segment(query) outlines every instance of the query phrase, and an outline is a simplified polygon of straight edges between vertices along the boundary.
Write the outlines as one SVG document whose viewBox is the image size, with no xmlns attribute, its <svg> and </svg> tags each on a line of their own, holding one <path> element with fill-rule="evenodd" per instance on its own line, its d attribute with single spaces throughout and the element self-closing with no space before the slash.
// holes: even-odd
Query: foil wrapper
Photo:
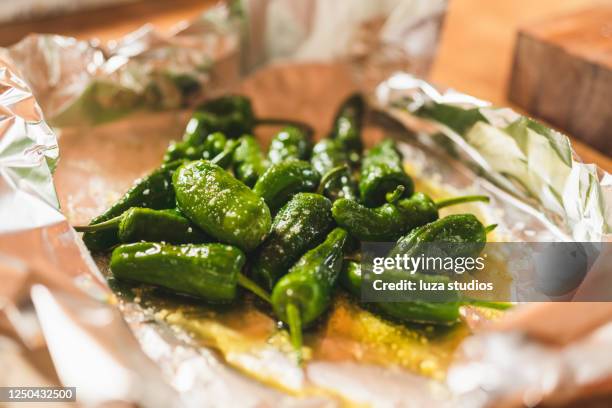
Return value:
<svg viewBox="0 0 612 408">
<path fill-rule="evenodd" d="M 490 212 L 482 215 L 500 222 L 501 235 L 517 240 L 610 240 L 611 176 L 576 159 L 566 138 L 507 109 L 494 109 L 484 102 L 456 92 L 442 92 L 424 81 L 396 70 L 425 74 L 432 58 L 445 6 L 444 1 L 273 1 L 257 0 L 218 6 L 193 23 L 180 25 L 170 36 L 161 36 L 148 26 L 110 45 L 50 35 L 33 35 L 9 49 L 0 50 L 0 276 L 6 283 L 0 290 L 0 364 L 9 364 L 15 344 L 31 353 L 47 347 L 58 378 L 0 373 L 1 385 L 44 385 L 56 382 L 77 387 L 78 400 L 88 406 L 116 400 L 150 406 L 337 406 L 344 401 L 330 395 L 350 395 L 353 402 L 381 406 L 482 406 L 502 400 L 538 401 L 568 393 L 610 377 L 612 362 L 601 357 L 612 343 L 611 331 L 604 327 L 580 342 L 561 351 L 516 334 L 481 333 L 468 339 L 462 347 L 463 358 L 450 368 L 447 381 L 434 381 L 407 371 L 351 362 L 316 360 L 300 371 L 271 346 L 252 353 L 238 353 L 229 357 L 240 367 L 269 373 L 293 391 L 306 382 L 333 391 L 328 395 L 302 395 L 280 391 L 241 373 L 212 350 L 158 316 L 160 312 L 133 299 L 117 298 L 103 277 L 104 261 L 93 260 L 69 223 L 84 223 L 115 199 L 137 177 L 155 167 L 170 138 L 179 138 L 188 114 L 175 109 L 192 105 L 201 98 L 231 89 L 253 96 L 256 112 L 305 120 L 323 135 L 340 100 L 353 89 L 372 91 L 370 100 L 384 115 L 377 119 L 384 132 L 368 131 L 369 144 L 386 135 L 397 138 L 415 176 L 431 178 L 456 191 L 485 191 L 494 197 Z M 515 382 L 521 366 L 512 361 L 524 361 L 531 369 L 528 381 Z M 33 360 L 21 359 L 18 367 L 32 368 Z M 58 168 L 58 135 L 63 160 Z M 256 69 L 239 86 L 237 80 Z"/>
</svg>

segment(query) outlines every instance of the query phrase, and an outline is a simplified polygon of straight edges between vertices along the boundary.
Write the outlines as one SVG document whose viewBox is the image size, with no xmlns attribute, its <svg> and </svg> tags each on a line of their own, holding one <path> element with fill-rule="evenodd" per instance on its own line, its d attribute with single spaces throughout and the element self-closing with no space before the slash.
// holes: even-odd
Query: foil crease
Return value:
<svg viewBox="0 0 612 408">
<path fill-rule="evenodd" d="M 171 36 L 161 35 L 148 24 L 119 40 L 103 45 L 95 40 L 85 41 L 57 35 L 30 35 L 18 43 L 1 51 L 7 58 L 11 58 L 27 80 L 51 125 L 58 126 L 96 124 L 112 121 L 139 110 L 153 111 L 183 108 L 194 104 L 211 90 L 211 77 L 215 78 L 214 84 L 221 88 L 225 83 L 238 81 L 239 28 L 227 7 L 221 5 L 212 8 L 189 26 L 178 25 Z M 222 72 L 216 72 L 215 68 L 223 68 Z"/>
<path fill-rule="evenodd" d="M 592 164 L 582 163 L 576 156 L 566 136 L 517 113 L 508 108 L 495 108 L 486 102 L 453 90 L 441 91 L 425 81 L 407 73 L 397 73 L 381 83 L 376 90 L 376 101 L 379 107 L 404 120 L 409 128 L 417 126 L 405 114 L 428 121 L 434 126 L 423 131 L 423 124 L 417 131 L 427 144 L 440 143 L 452 156 L 460 157 L 482 176 L 487 178 L 496 185 L 534 207 L 548 217 L 549 221 L 557 226 L 567 240 L 605 242 L 612 237 L 612 189 L 610 185 L 611 175 Z M 450 144 L 431 140 L 441 134 L 448 138 Z"/>
<path fill-rule="evenodd" d="M 550 230 L 563 239 L 606 241 L 610 233 L 612 176 L 577 160 L 566 137 L 528 122 L 508 109 L 493 109 L 487 103 L 457 92 L 442 92 L 426 82 L 408 74 L 390 75 L 397 70 L 426 74 L 433 55 L 446 2 L 442 1 L 397 0 L 384 2 L 243 0 L 241 7 L 220 5 L 190 24 L 179 25 L 171 36 L 162 36 L 147 26 L 116 42 L 106 45 L 53 35 L 32 35 L 9 49 L 0 50 L 0 276 L 7 284 L 0 288 L 0 336 L 10 336 L 32 350 L 43 337 L 61 382 L 78 388 L 79 400 L 89 406 L 112 400 L 130 401 L 147 406 L 335 406 L 338 402 L 316 398 L 300 399 L 264 386 L 227 367 L 213 351 L 192 345 L 190 339 L 156 322 L 135 304 L 116 305 L 116 300 L 82 243 L 62 213 L 51 177 L 59 159 L 57 139 L 41 112 L 53 126 L 86 126 L 114 121 L 137 111 L 171 110 L 192 105 L 204 96 L 223 91 L 246 73 L 272 63 L 338 59 L 350 66 L 357 81 L 366 91 L 379 83 L 373 101 L 416 134 L 421 145 L 404 146 L 411 160 L 426 159 L 430 151 L 459 160 L 475 171 L 467 177 L 468 184 L 479 184 L 485 178 L 543 222 L 535 229 L 539 235 Z M 612 363 L 603 358 L 612 342 L 608 326 L 576 345 L 560 350 L 542 345 L 519 334 L 481 334 L 468 339 L 463 348 L 464 359 L 451 368 L 447 384 L 434 384 L 412 374 L 379 372 L 377 367 L 314 364 L 306 374 L 323 384 L 334 383 L 351 391 L 365 404 L 411 405 L 405 399 L 408 388 L 414 405 L 443 406 L 462 401 L 466 406 L 481 406 L 518 395 L 525 401 L 542 400 L 610 376 Z M 447 104 L 472 113 L 476 108 L 481 116 L 468 128 L 457 127 L 457 118 L 439 114 Z M 532 382 L 515 382 L 521 368 L 513 361 L 529 361 Z M 20 325 L 33 306 L 38 319 L 34 327 Z M 102 388 L 99 376 L 107 379 Z"/>
</svg>

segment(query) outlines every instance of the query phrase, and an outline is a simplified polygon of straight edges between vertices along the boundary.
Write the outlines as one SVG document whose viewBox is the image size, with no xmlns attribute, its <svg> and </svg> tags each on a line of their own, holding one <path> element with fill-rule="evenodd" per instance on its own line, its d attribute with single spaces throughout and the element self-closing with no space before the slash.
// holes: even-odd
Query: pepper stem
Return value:
<svg viewBox="0 0 612 408">
<path fill-rule="evenodd" d="M 387 202 L 390 204 L 394 204 L 395 203 L 401 198 L 404 193 L 405 189 L 405 185 L 398 185 L 396 189 L 394 191 L 386 193 L 385 197 Z"/>
<path fill-rule="evenodd" d="M 348 165 L 341 165 L 331 169 L 323 175 L 320 182 L 317 190 L 317 194 L 323 194 L 325 189 L 328 184 L 339 176 L 343 171 L 348 170 Z"/>
<path fill-rule="evenodd" d="M 118 228 L 120 223 L 123 218 L 123 214 L 119 215 L 106 221 L 91 225 L 81 226 L 74 226 L 74 229 L 78 232 L 93 232 Z"/>
<path fill-rule="evenodd" d="M 255 125 L 280 125 L 293 126 L 299 128 L 309 136 L 313 136 L 314 132 L 313 128 L 309 125 L 307 123 L 295 120 L 279 118 L 258 118 L 255 123 Z"/>
<path fill-rule="evenodd" d="M 298 362 L 298 364 L 302 364 L 302 346 L 303 342 L 302 335 L 302 325 L 300 313 L 298 307 L 293 303 L 289 303 L 286 307 L 286 311 L 290 334 L 290 339 L 296 354 Z"/>
<path fill-rule="evenodd" d="M 223 151 L 218 154 L 213 158 L 209 161 L 215 164 L 225 168 L 224 163 L 234 152 L 240 143 L 238 138 L 238 140 L 231 140 L 227 142 L 225 147 L 224 147 Z"/>
<path fill-rule="evenodd" d="M 509 302 L 499 302 L 476 299 L 466 298 L 462 300 L 464 304 L 486 308 L 498 310 L 506 310 L 512 307 L 514 305 Z"/>
<path fill-rule="evenodd" d="M 449 206 L 470 202 L 489 202 L 489 197 L 484 195 L 471 195 L 469 196 L 462 196 L 445 199 L 437 201 L 435 203 L 438 209 Z"/>
<path fill-rule="evenodd" d="M 238 273 L 238 284 L 243 287 L 250 291 L 268 303 L 271 303 L 271 299 L 269 295 L 266 291 L 253 281 L 241 273 Z"/>
<path fill-rule="evenodd" d="M 490 232 L 494 230 L 495 230 L 498 225 L 499 224 L 492 224 L 485 227 L 485 234 Z"/>
</svg>

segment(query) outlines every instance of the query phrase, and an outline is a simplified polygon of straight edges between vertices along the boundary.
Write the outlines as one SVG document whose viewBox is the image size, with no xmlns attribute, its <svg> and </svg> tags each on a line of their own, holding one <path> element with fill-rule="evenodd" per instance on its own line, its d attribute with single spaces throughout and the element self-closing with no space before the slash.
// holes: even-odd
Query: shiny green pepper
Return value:
<svg viewBox="0 0 612 408">
<path fill-rule="evenodd" d="M 247 97 L 239 95 L 227 95 L 207 101 L 197 107 L 196 112 L 202 120 L 203 129 L 197 133 L 206 135 L 215 131 L 219 131 L 225 134 L 229 138 L 237 138 L 244 134 L 252 134 L 255 123 L 255 118 L 250 100 Z"/>
<path fill-rule="evenodd" d="M 286 204 L 282 208 L 274 218 L 270 234 L 259 248 L 253 261 L 252 274 L 255 280 L 261 282 L 264 287 L 271 289 L 281 276 L 308 250 L 321 243 L 333 226 L 333 220 L 331 216 L 331 202 L 326 198 L 320 195 L 312 193 L 298 193 Z"/>
<path fill-rule="evenodd" d="M 225 144 L 225 137 L 236 138 L 244 134 L 251 134 L 255 124 L 255 120 L 250 102 L 246 97 L 235 95 L 230 95 L 208 101 L 199 106 L 192 116 L 187 124 L 182 141 L 171 143 L 164 157 L 165 162 L 181 159 L 195 160 L 203 158 L 210 159 L 219 153 Z M 217 134 L 211 137 L 213 133 Z"/>
<path fill-rule="evenodd" d="M 185 245 L 175 246 L 157 243 L 141 242 L 130 244 L 121 245 L 114 250 L 111 257 L 110 268 L 115 278 L 154 285 L 179 293 L 191 295 L 213 302 L 231 302 L 235 297 L 238 285 L 255 290 L 257 295 L 269 300 L 268 295 L 242 275 L 241 271 L 246 261 L 244 253 L 237 248 L 228 245 L 218 244 Z"/>
<path fill-rule="evenodd" d="M 184 164 L 174 173 L 173 181 L 178 209 L 206 233 L 222 242 L 235 245 L 248 252 L 252 250 L 260 244 L 268 233 L 271 225 L 271 215 L 265 201 L 229 173 L 210 161 L 201 160 Z"/>
<path fill-rule="evenodd" d="M 365 110 L 365 100 L 361 94 L 353 94 L 344 101 L 338 110 L 334 119 L 330 138 L 337 141 L 339 145 L 347 153 L 350 163 L 354 165 L 359 162 L 360 157 L 363 146 L 361 135 Z"/>
<path fill-rule="evenodd" d="M 473 214 L 453 214 L 427 224 L 415 229 L 407 235 L 399 239 L 388 255 L 390 257 L 407 255 L 413 257 L 419 256 L 421 253 L 434 251 L 439 252 L 438 256 L 445 257 L 473 257 L 478 256 L 485 246 L 488 232 L 495 228 L 495 225 L 485 227 Z"/>
<path fill-rule="evenodd" d="M 271 300 L 272 306 L 278 318 L 289 325 L 292 342 L 300 358 L 300 354 L 302 342 L 302 327 L 311 323 L 319 317 L 328 307 L 331 301 L 332 292 L 342 267 L 343 257 L 343 250 L 347 237 L 347 232 L 339 227 L 330 232 L 325 241 L 302 256 L 290 270 L 277 283 L 272 291 Z"/>
<path fill-rule="evenodd" d="M 169 146 L 164 156 L 164 162 L 167 162 L 179 159 L 195 160 L 203 158 L 206 159 L 211 159 L 222 152 L 228 140 L 222 132 L 215 132 L 209 134 L 203 138 L 203 140 L 197 144 L 188 141 L 172 142 Z"/>
<path fill-rule="evenodd" d="M 289 160 L 271 166 L 266 170 L 262 176 L 258 179 L 253 188 L 253 192 L 264 199 L 270 210 L 274 214 L 298 192 L 312 192 L 318 187 L 321 177 L 318 172 L 314 170 L 310 163 L 299 160 Z"/>
<path fill-rule="evenodd" d="M 415 300 L 405 301 L 390 301 L 368 302 L 367 306 L 382 315 L 403 323 L 413 323 L 443 325 L 451 325 L 457 323 L 460 319 L 460 306 L 470 305 L 500 310 L 504 310 L 510 307 L 510 303 L 500 302 L 493 302 L 466 297 L 458 291 L 447 289 L 440 293 L 432 294 L 427 291 L 415 291 L 412 295 Z M 431 275 L 420 273 L 410 274 L 405 271 L 387 270 L 380 275 L 376 275 L 375 280 L 380 280 L 386 283 L 398 283 L 402 281 L 410 281 L 415 282 L 415 287 L 421 287 L 420 282 L 425 282 L 431 287 L 442 284 L 446 289 L 451 281 L 448 276 L 440 275 Z M 363 282 L 371 283 L 363 276 L 361 264 L 353 261 L 347 261 L 344 265 L 339 279 L 342 286 L 350 293 L 359 299 L 361 295 Z"/>
<path fill-rule="evenodd" d="M 325 188 L 324 194 L 333 201 L 339 198 L 358 199 L 357 183 L 355 181 L 349 167 L 350 162 L 346 151 L 339 145 L 337 141 L 329 139 L 323 139 L 314 146 L 311 161 L 314 168 L 319 174 L 326 174 L 331 170 L 340 166 L 346 166 L 346 170 Z"/>
<path fill-rule="evenodd" d="M 265 171 L 267 167 L 266 161 L 262 153 L 258 141 L 252 136 L 247 135 L 240 137 L 240 141 L 233 154 L 233 168 L 235 177 L 250 187 L 253 187 L 256 182 Z"/>
<path fill-rule="evenodd" d="M 367 304 L 376 311 L 399 322 L 442 324 L 446 325 L 458 322 L 460 315 L 459 293 L 455 291 L 446 291 L 447 302 L 428 302 L 426 295 L 423 300 L 418 300 L 406 302 L 373 302 Z M 361 263 L 349 261 L 345 263 L 340 276 L 340 284 L 355 297 L 360 298 L 363 279 Z M 417 274 L 411 275 L 403 271 L 388 270 L 375 278 L 389 283 L 404 280 L 411 280 L 415 282 L 422 280 L 429 282 L 441 283 L 445 285 L 451 280 L 446 276 Z"/>
<path fill-rule="evenodd" d="M 402 158 L 393 140 L 386 139 L 367 151 L 363 159 L 361 170 L 361 176 L 359 184 L 361 202 L 368 207 L 373 207 L 381 205 L 385 202 L 387 194 L 393 193 L 399 185 L 404 186 L 403 197 L 409 197 L 413 194 L 414 186 L 412 179 L 406 173 L 402 164 Z"/>
<path fill-rule="evenodd" d="M 127 191 L 120 199 L 101 215 L 91 220 L 90 225 L 98 224 L 120 215 L 131 207 L 142 207 L 156 209 L 169 209 L 175 207 L 175 194 L 172 185 L 172 179 L 174 171 L 185 161 L 176 161 L 162 165 L 147 176 L 135 182 L 134 186 Z M 117 244 L 119 240 L 115 229 L 92 232 L 86 232 L 83 236 L 83 240 L 87 247 L 92 251 L 103 251 Z"/>
<path fill-rule="evenodd" d="M 276 164 L 290 159 L 303 160 L 308 160 L 310 156 L 312 145 L 309 134 L 305 131 L 296 127 L 291 126 L 287 126 L 274 136 L 271 142 L 268 153 L 268 159 L 271 164 Z"/>
<path fill-rule="evenodd" d="M 397 199 L 402 195 L 403 185 L 396 190 L 400 193 L 389 195 L 390 202 L 376 208 L 368 208 L 354 200 L 340 199 L 334 202 L 332 213 L 337 224 L 348 230 L 351 235 L 362 241 L 385 242 L 394 241 L 415 228 L 436 220 L 439 216 L 438 209 L 450 205 L 473 201 L 489 201 L 487 196 L 464 196 L 436 202 L 423 193 L 415 193 L 409 198 Z"/>
<path fill-rule="evenodd" d="M 115 230 L 119 241 L 123 243 L 129 243 L 141 241 L 162 242 L 173 244 L 199 243 L 210 242 L 211 238 L 193 224 L 176 209 L 155 210 L 147 208 L 132 207 L 119 216 L 95 225 L 74 228 L 80 232 L 92 232 L 106 230 Z"/>
</svg>

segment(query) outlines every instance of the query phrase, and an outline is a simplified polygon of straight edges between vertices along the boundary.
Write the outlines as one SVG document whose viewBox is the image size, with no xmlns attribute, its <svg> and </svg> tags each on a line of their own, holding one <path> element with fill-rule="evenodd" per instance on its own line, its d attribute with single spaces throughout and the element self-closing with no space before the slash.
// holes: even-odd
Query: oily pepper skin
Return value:
<svg viewBox="0 0 612 408">
<path fill-rule="evenodd" d="M 311 162 L 315 170 L 320 174 L 326 174 L 331 170 L 340 166 L 347 166 L 346 170 L 333 181 L 328 184 L 323 193 L 331 200 L 334 201 L 339 198 L 344 198 L 357 200 L 359 196 L 357 186 L 349 167 L 350 162 L 346 151 L 339 145 L 337 141 L 329 139 L 323 139 L 314 146 L 312 154 Z"/>
<path fill-rule="evenodd" d="M 402 194 L 404 187 L 399 185 L 394 194 L 389 194 L 388 197 L 391 201 L 379 207 L 373 208 L 368 208 L 354 200 L 340 199 L 335 202 L 332 208 L 332 214 L 337 224 L 348 230 L 352 236 L 362 241 L 384 242 L 395 241 L 399 238 L 415 228 L 437 220 L 439 216 L 439 209 L 448 206 L 475 201 L 488 202 L 488 197 L 479 195 L 455 197 L 434 202 L 428 195 L 421 193 L 415 193 L 409 198 L 398 199 Z"/>
<path fill-rule="evenodd" d="M 321 243 L 333 226 L 333 220 L 331 216 L 331 202 L 326 198 L 318 194 L 310 193 L 298 193 L 283 207 L 274 218 L 270 234 L 258 249 L 257 254 L 253 261 L 252 274 L 253 278 L 262 284 L 265 288 L 272 289 L 274 285 L 304 253 Z"/>
<path fill-rule="evenodd" d="M 156 209 L 169 209 L 175 207 L 175 194 L 172 185 L 172 179 L 174 171 L 185 162 L 180 160 L 174 162 L 168 163 L 155 170 L 149 175 L 137 181 L 133 187 L 129 190 L 112 206 L 101 215 L 91 220 L 90 225 L 97 224 L 120 215 L 131 207 L 142 207 Z M 83 240 L 87 247 L 92 251 L 103 251 L 117 244 L 118 239 L 116 230 L 105 230 L 101 231 L 84 233 Z"/>
<path fill-rule="evenodd" d="M 325 241 L 302 256 L 288 272 L 278 282 L 274 287 L 271 297 L 272 306 L 277 317 L 289 325 L 293 345 L 299 355 L 302 342 L 301 328 L 311 323 L 319 317 L 329 306 L 334 287 L 342 267 L 343 257 L 343 250 L 347 237 L 347 232 L 340 228 L 336 228 L 330 232 Z"/>
<path fill-rule="evenodd" d="M 202 298 L 214 302 L 228 302 L 233 300 L 236 294 L 236 289 L 240 272 L 246 260 L 244 253 L 237 248 L 228 245 L 218 244 L 184 245 L 176 246 L 157 243 L 142 242 L 122 245 L 114 249 L 111 257 L 110 268 L 115 278 L 160 286 L 169 290 Z"/>
<path fill-rule="evenodd" d="M 111 229 L 115 229 L 119 242 L 124 243 L 129 243 L 142 241 L 159 242 L 174 244 L 199 243 L 210 242 L 211 238 L 193 224 L 176 209 L 156 210 L 138 207 L 132 207 L 119 216 L 98 224 L 74 228 L 80 232 L 92 232 Z"/>
<path fill-rule="evenodd" d="M 361 202 L 368 207 L 373 207 L 381 205 L 385 202 L 386 194 L 394 192 L 399 185 L 404 186 L 403 197 L 409 197 L 413 194 L 414 184 L 411 178 L 406 174 L 402 165 L 402 158 L 394 142 L 390 139 L 386 139 L 367 151 L 363 158 L 359 186 Z"/>
<path fill-rule="evenodd" d="M 251 251 L 260 244 L 268 233 L 271 223 L 271 215 L 265 201 L 229 173 L 213 163 L 205 160 L 201 160 L 184 164 L 174 173 L 173 181 L 178 209 L 206 233 L 222 242 L 235 245 L 247 252 Z"/>
<path fill-rule="evenodd" d="M 310 156 L 312 148 L 312 143 L 310 139 L 310 135 L 304 130 L 291 126 L 287 126 L 274 136 L 271 142 L 268 152 L 268 159 L 271 164 L 276 164 L 290 159 L 303 160 L 308 160 Z"/>
<path fill-rule="evenodd" d="M 164 242 L 172 244 L 203 243 L 211 241 L 211 238 L 193 224 L 176 209 L 160 210 L 156 210 L 135 207 L 130 209 L 123 214 L 119 225 L 118 236 L 122 243 L 128 243 L 141 241 L 158 242 Z"/>
<path fill-rule="evenodd" d="M 417 300 L 406 302 L 369 302 L 371 309 L 394 320 L 405 323 L 423 323 L 449 325 L 458 322 L 460 317 L 460 310 L 459 293 L 452 291 L 445 291 L 448 301 L 426 302 L 426 295 L 422 301 Z M 361 291 L 363 279 L 361 263 L 350 261 L 345 263 L 340 276 L 340 283 L 346 290 L 357 298 L 361 298 Z M 402 271 L 388 270 L 375 278 L 388 282 L 397 282 L 401 279 L 410 279 L 415 281 L 424 280 L 431 282 L 440 282 L 446 285 L 450 280 L 445 276 L 435 276 L 419 274 L 410 275 Z"/>
<path fill-rule="evenodd" d="M 415 228 L 438 219 L 438 209 L 434 201 L 422 193 L 416 193 L 412 197 L 399 200 L 395 203 L 388 203 L 376 208 L 368 208 L 354 200 L 340 199 L 334 202 L 332 213 L 336 223 L 346 229 L 353 236 L 362 241 L 383 242 L 393 241 Z"/>
<path fill-rule="evenodd" d="M 361 135 L 365 110 L 365 100 L 361 94 L 353 94 L 344 101 L 338 110 L 334 119 L 330 138 L 337 141 L 343 150 L 347 152 L 350 163 L 354 165 L 359 162 L 363 146 Z"/>
<path fill-rule="evenodd" d="M 267 163 L 262 153 L 258 141 L 252 136 L 246 135 L 241 137 L 239 143 L 234 152 L 232 160 L 234 173 L 235 177 L 248 186 L 253 187 L 257 180 L 265 171 L 267 167 Z"/>
<path fill-rule="evenodd" d="M 312 192 L 318 187 L 321 177 L 311 164 L 305 161 L 297 160 L 288 160 L 269 167 L 257 181 L 253 188 L 253 192 L 264 199 L 273 215 L 298 192 Z"/>
<path fill-rule="evenodd" d="M 496 226 L 485 227 L 473 214 L 453 214 L 415 229 L 407 235 L 399 239 L 388 256 L 392 257 L 405 254 L 412 257 L 425 253 L 430 254 L 434 251 L 436 256 L 447 257 L 474 257 L 479 255 L 485 247 L 488 232 Z"/>
</svg>

